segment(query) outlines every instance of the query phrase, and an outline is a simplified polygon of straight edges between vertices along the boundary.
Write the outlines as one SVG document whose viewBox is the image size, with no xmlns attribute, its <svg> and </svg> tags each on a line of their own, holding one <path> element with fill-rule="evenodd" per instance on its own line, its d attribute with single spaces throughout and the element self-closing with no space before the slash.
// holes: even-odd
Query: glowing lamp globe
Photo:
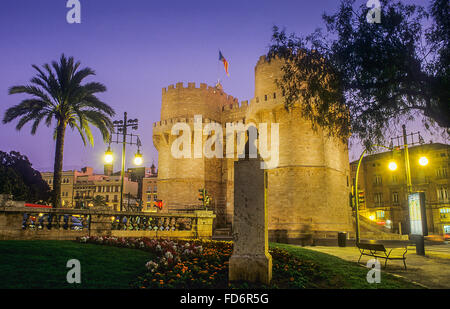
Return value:
<svg viewBox="0 0 450 309">
<path fill-rule="evenodd" d="M 388 167 L 391 171 L 395 171 L 397 169 L 397 165 L 395 161 L 394 163 L 393 161 L 389 163 Z"/>
<path fill-rule="evenodd" d="M 143 157 L 142 156 L 139 152 L 138 150 L 138 154 L 137 152 L 134 158 L 134 164 L 137 165 L 142 165 L 143 161 Z"/>
<path fill-rule="evenodd" d="M 113 157 L 113 153 L 110 149 L 109 147 L 108 149 L 105 153 L 104 159 L 105 163 L 109 164 L 112 163 L 114 158 Z"/>
<path fill-rule="evenodd" d="M 428 164 L 428 160 L 427 157 L 423 157 L 425 156 L 421 157 L 420 156 L 419 163 L 421 166 L 426 166 Z"/>
</svg>

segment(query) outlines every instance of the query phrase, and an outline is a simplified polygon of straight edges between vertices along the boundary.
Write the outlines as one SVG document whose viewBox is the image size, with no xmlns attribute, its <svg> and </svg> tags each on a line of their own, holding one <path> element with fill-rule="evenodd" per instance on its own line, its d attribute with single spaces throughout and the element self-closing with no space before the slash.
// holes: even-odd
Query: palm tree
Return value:
<svg viewBox="0 0 450 309">
<path fill-rule="evenodd" d="M 96 126 L 102 134 L 104 141 L 108 140 L 112 127 L 112 123 L 110 119 L 115 113 L 111 107 L 97 98 L 95 94 L 101 92 L 105 92 L 106 88 L 103 84 L 96 82 L 81 83 L 85 78 L 96 73 L 90 68 L 79 69 L 81 62 L 74 62 L 73 57 L 66 58 L 63 53 L 58 62 L 54 61 L 50 64 L 43 64 L 42 69 L 35 65 L 31 65 L 37 72 L 36 76 L 32 78 L 29 85 L 14 86 L 9 89 L 9 94 L 18 94 L 23 93 L 33 96 L 6 110 L 2 123 L 7 123 L 17 118 L 20 119 L 15 129 L 19 130 L 27 123 L 32 121 L 31 135 L 34 135 L 41 121 L 44 120 L 47 127 L 51 126 L 53 118 L 56 122 L 53 137 L 56 141 L 54 165 L 53 192 L 53 208 L 61 208 L 61 181 L 63 158 L 64 141 L 67 124 L 72 130 L 77 129 L 86 147 L 87 140 L 93 146 L 93 138 L 89 124 Z"/>
</svg>

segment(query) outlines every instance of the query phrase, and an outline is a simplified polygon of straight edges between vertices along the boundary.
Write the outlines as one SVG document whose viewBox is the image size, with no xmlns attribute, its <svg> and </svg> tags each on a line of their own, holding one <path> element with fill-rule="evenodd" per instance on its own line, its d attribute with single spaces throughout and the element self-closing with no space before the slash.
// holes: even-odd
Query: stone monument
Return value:
<svg viewBox="0 0 450 309">
<path fill-rule="evenodd" d="M 261 158 L 249 159 L 247 155 L 246 158 L 238 160 L 234 164 L 234 204 L 233 237 L 234 244 L 233 253 L 229 261 L 229 281 L 240 281 L 259 282 L 265 284 L 269 284 L 272 276 L 272 258 L 268 251 L 268 227 L 267 198 L 266 194 L 267 190 L 267 172 L 261 168 Z"/>
</svg>

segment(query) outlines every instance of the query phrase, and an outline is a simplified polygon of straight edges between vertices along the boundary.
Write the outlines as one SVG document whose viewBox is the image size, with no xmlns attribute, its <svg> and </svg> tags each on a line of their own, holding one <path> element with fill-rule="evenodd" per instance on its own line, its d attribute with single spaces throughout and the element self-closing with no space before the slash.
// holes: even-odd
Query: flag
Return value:
<svg viewBox="0 0 450 309">
<path fill-rule="evenodd" d="M 224 56 L 222 54 L 220 50 L 219 51 L 219 61 L 222 61 L 224 65 L 224 66 L 227 76 L 229 76 L 228 69 L 228 63 Z"/>
</svg>

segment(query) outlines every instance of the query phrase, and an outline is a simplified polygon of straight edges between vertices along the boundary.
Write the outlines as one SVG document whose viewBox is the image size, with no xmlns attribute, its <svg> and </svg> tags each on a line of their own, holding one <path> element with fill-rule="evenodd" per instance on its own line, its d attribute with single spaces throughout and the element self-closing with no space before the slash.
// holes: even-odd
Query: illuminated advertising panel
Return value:
<svg viewBox="0 0 450 309">
<path fill-rule="evenodd" d="M 425 209 L 425 196 L 423 192 L 413 193 L 408 195 L 408 201 L 410 224 L 410 234 L 415 235 L 419 235 L 424 236 L 428 235 L 427 229 Z"/>
</svg>

